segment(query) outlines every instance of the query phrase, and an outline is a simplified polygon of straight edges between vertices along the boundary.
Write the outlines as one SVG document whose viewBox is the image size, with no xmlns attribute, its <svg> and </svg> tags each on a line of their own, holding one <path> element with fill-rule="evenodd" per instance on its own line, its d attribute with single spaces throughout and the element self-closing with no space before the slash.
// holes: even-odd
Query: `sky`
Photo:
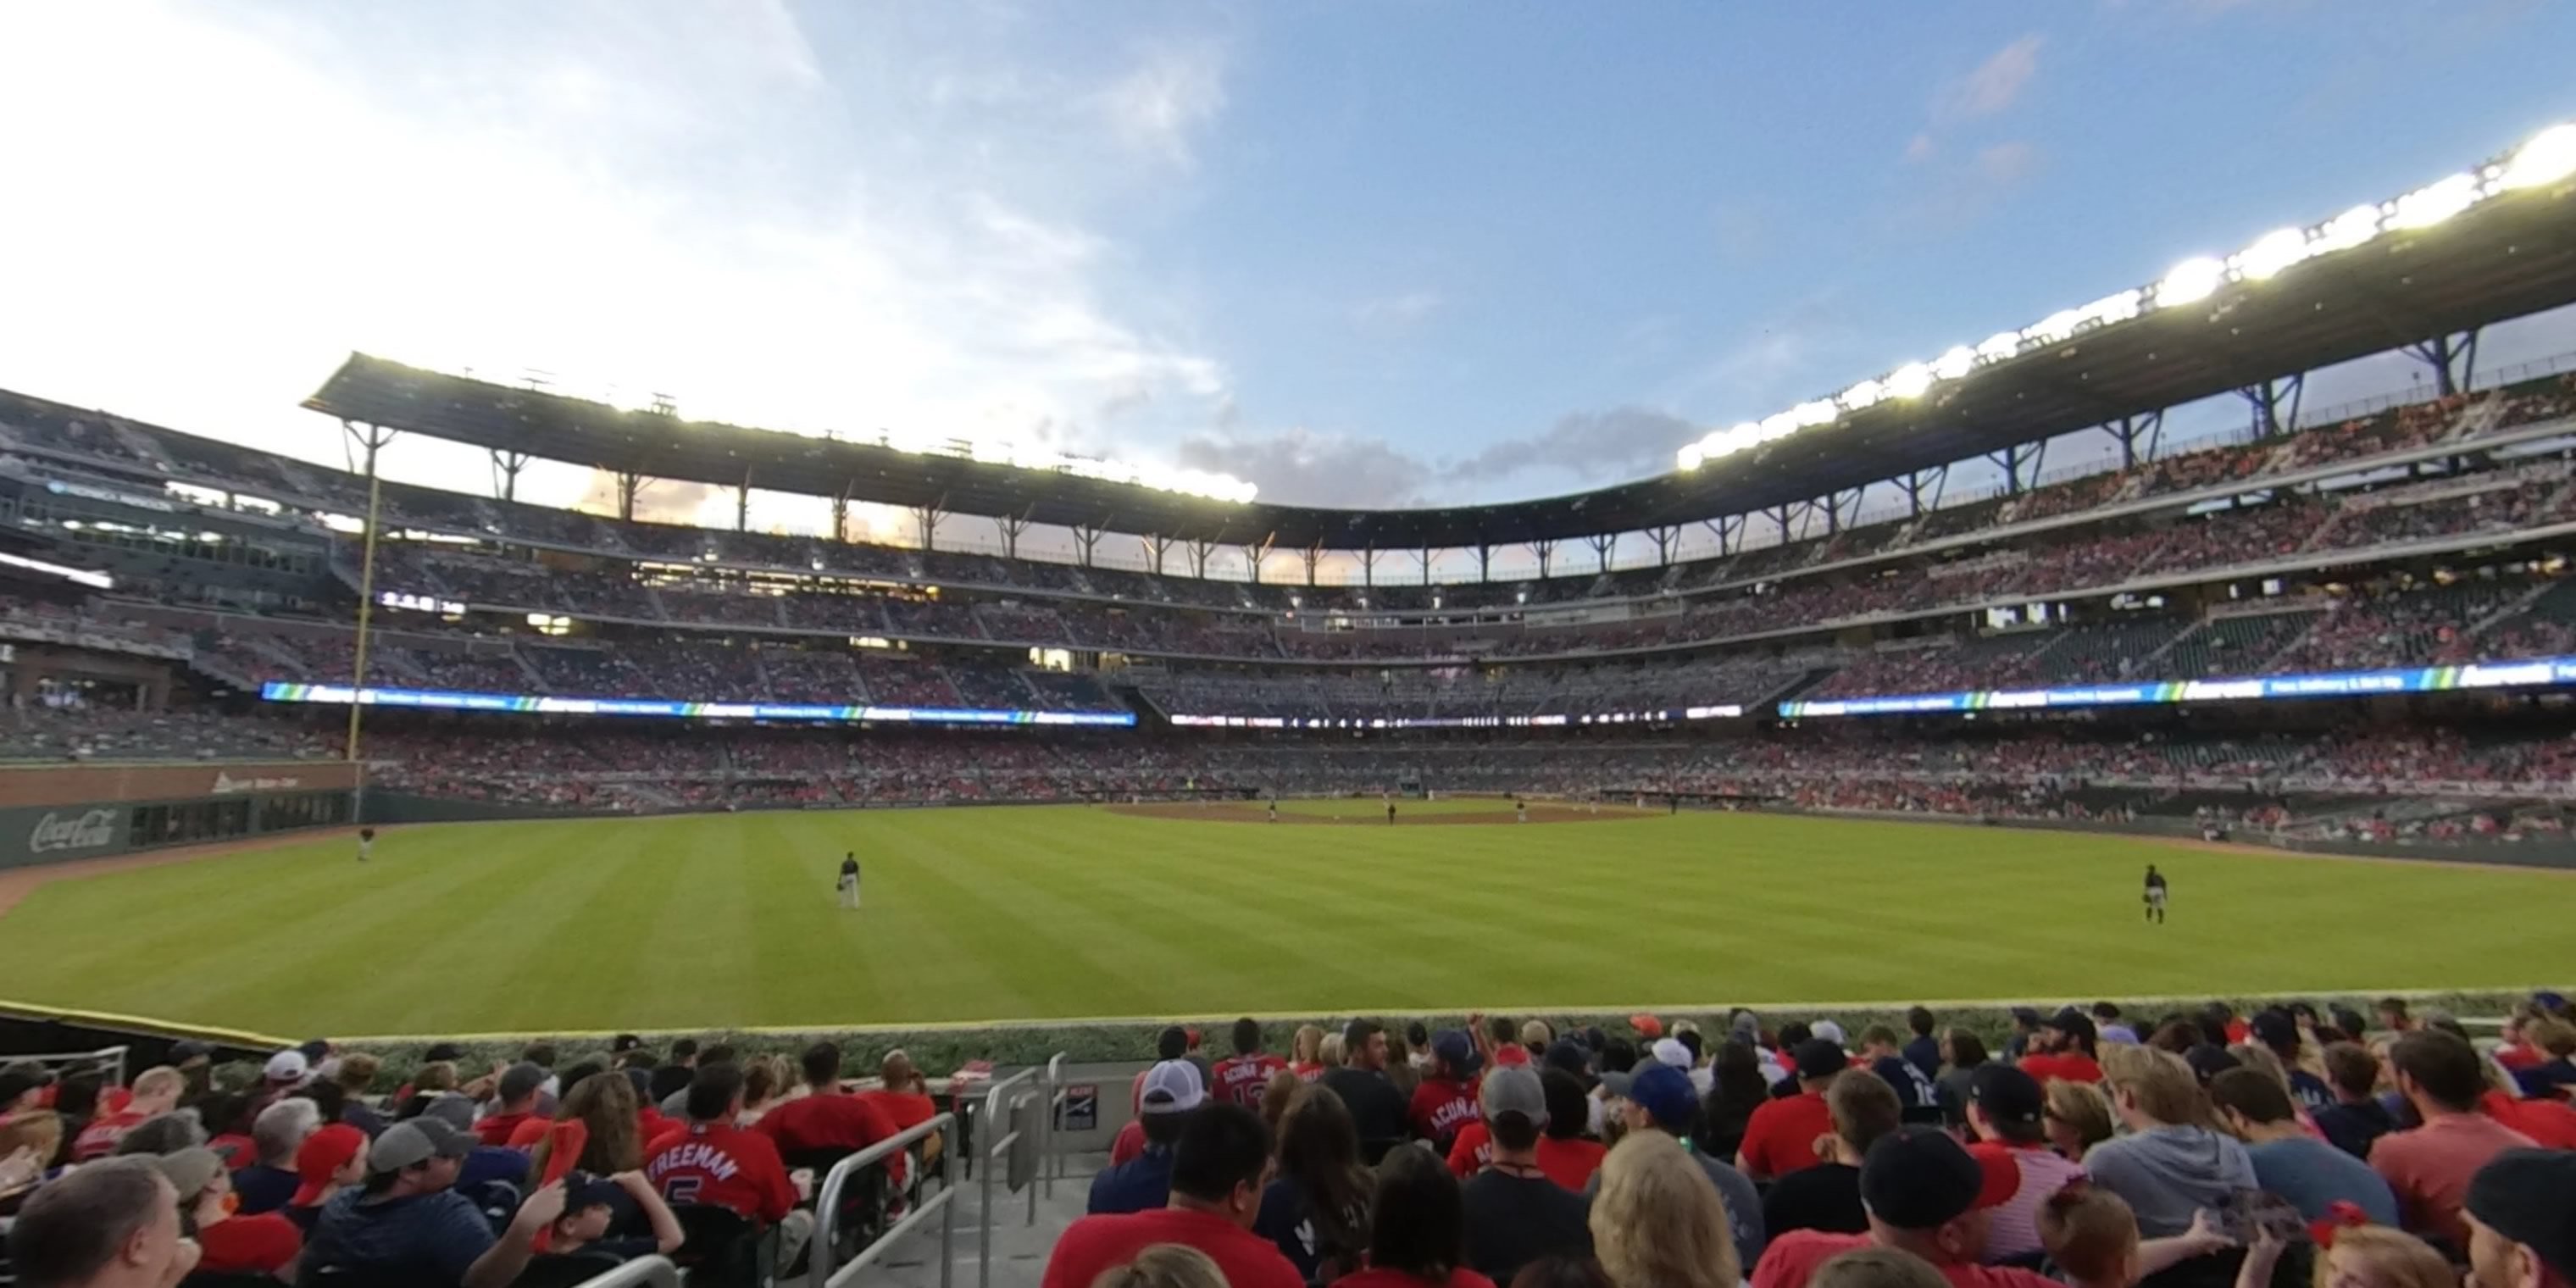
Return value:
<svg viewBox="0 0 2576 1288">
<path fill-rule="evenodd" d="M 2537 0 L 2069 0 L 2054 4 L 1708 3 L 936 3 L 86 0 L 0 8 L 0 387 L 328 461 L 343 459 L 336 424 L 295 407 L 351 350 L 635 405 L 667 393 L 683 414 L 789 429 L 988 438 L 1251 479 L 1265 500 L 1350 507 L 1502 500 L 1572 491 L 1666 471 L 1685 442 L 2160 275 L 2174 263 L 2435 180 L 2576 114 L 2576 6 Z M 479 455 L 410 441 L 387 453 L 389 474 L 484 491 Z M 2491 338 L 2489 365 L 2576 350 L 2576 324 L 2550 318 Z M 2381 362 L 2310 390 L 2311 402 L 2401 388 L 2411 373 Z M 528 496 L 604 499 L 584 469 L 532 470 Z M 665 485 L 648 503 L 729 523 L 731 497 Z M 764 525 L 811 526 L 812 504 L 758 497 Z"/>
</svg>

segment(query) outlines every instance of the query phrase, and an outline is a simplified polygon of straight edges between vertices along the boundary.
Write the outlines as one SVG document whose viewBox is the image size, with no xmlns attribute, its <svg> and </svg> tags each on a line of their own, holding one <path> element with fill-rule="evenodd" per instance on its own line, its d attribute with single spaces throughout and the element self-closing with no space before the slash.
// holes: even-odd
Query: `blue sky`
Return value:
<svg viewBox="0 0 2576 1288">
<path fill-rule="evenodd" d="M 675 394 L 683 412 L 800 428 L 992 437 L 1248 476 L 1274 501 L 1359 505 L 1511 499 L 1668 470 L 1681 443 L 2156 276 L 2175 262 L 2420 185 L 2576 114 L 2576 7 L 2533 0 L 2085 0 L 2056 4 L 1012 4 L 685 4 L 670 0 L 312 4 L 103 0 L 0 12 L 0 140 L 17 192 L 0 207 L 0 385 L 335 460 L 333 427 L 292 408 L 350 348 L 510 379 L 533 367 L 573 393 Z M 395 473 L 477 487 L 479 464 L 422 444 L 395 456 Z M 2554 323 L 2498 337 L 2497 362 L 2576 348 Z M 594 484 L 570 469 L 534 481 L 569 500 Z M 2346 379 L 2357 394 L 2407 378 L 2383 366 Z"/>
</svg>

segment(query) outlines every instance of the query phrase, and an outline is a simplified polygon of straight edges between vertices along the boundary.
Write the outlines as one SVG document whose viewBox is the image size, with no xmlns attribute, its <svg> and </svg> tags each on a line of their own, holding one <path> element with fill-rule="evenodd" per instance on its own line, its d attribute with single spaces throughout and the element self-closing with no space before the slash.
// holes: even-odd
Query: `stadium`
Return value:
<svg viewBox="0 0 2576 1288">
<path fill-rule="evenodd" d="M 1278 1051 L 1301 1025 L 1455 1029 L 1498 1015 L 1650 1045 L 1674 1025 L 1834 1019 L 1855 1035 L 1920 1003 L 2002 1040 L 2016 1006 L 2108 999 L 2115 1014 L 2399 1005 L 2493 1019 L 2576 979 L 2565 914 L 2576 864 L 2576 359 L 2480 369 L 2481 330 L 2576 303 L 2576 125 L 2560 125 L 2441 179 L 1684 444 L 1659 476 L 1569 496 L 1435 509 L 1337 509 L 1263 502 L 1232 483 L 991 450 L 724 425 L 354 352 L 301 402 L 347 436 L 345 469 L 13 391 L 0 402 L 0 990 L 17 1052 L 93 1043 L 149 1066 L 183 1040 L 258 1061 L 317 1032 L 407 1071 L 444 1042 L 477 1061 L 692 1037 L 785 1056 L 826 1037 L 857 1054 L 901 1046 L 1039 1155 L 980 1154 L 988 1241 L 996 1169 L 1015 1186 L 1107 1141 L 1133 1111 L 1113 1094 L 1173 1024 L 1217 1035 L 1241 1015 Z M 2411 386 L 2349 406 L 2303 406 L 2305 374 L 2389 352 L 2423 364 Z M 488 453 L 491 476 L 439 488 L 381 477 L 378 452 L 410 438 Z M 868 1255 L 823 1235 L 812 1282 L 849 1283 L 963 1185 L 914 1213 L 874 1196 Z M 529 461 L 578 465 L 616 482 L 608 513 L 516 500 Z M 638 499 L 663 482 L 731 491 L 732 528 L 645 521 Z M 755 531 L 758 492 L 829 502 L 822 534 Z M 2168 441 L 2167 416 L 2218 399 L 2242 403 L 2236 432 Z M 2050 446 L 2085 434 L 2117 441 L 2106 468 L 2050 469 Z M 851 538 L 852 508 L 908 513 L 910 544 Z M 834 1184 L 954 1123 L 946 1117 L 835 1170 Z M 2141 912 L 2140 872 L 2169 877 L 2172 900 Z"/>
</svg>

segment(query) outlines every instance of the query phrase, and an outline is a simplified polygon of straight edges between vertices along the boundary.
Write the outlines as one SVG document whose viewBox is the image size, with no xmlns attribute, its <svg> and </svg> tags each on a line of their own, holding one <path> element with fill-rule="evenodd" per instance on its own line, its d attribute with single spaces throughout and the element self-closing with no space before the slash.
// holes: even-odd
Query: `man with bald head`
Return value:
<svg viewBox="0 0 2576 1288">
<path fill-rule="evenodd" d="M 939 1107 L 927 1091 L 926 1079 L 918 1072 L 905 1050 L 895 1049 L 887 1052 L 880 1065 L 880 1088 L 861 1093 L 891 1124 L 897 1132 L 911 1128 L 936 1116 Z"/>
<path fill-rule="evenodd" d="M 192 1272 L 201 1257 L 197 1244 L 183 1236 L 176 1188 L 149 1159 L 120 1156 L 83 1165 L 40 1187 L 27 1199 L 8 1234 L 8 1250 L 21 1288 L 172 1288 Z"/>
</svg>

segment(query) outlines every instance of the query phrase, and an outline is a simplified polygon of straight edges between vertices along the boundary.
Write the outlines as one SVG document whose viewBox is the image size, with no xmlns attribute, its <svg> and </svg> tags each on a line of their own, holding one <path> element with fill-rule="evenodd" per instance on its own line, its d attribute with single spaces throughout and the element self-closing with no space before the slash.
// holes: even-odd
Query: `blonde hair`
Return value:
<svg viewBox="0 0 2576 1288">
<path fill-rule="evenodd" d="M 381 1061 L 376 1055 L 360 1052 L 342 1056 L 335 1080 L 350 1093 L 362 1094 L 368 1091 L 381 1069 Z"/>
<path fill-rule="evenodd" d="M 1318 1057 L 1321 1063 L 1329 1068 L 1340 1067 L 1345 1064 L 1343 1035 L 1336 1033 L 1323 1035 L 1318 1050 Z"/>
<path fill-rule="evenodd" d="M 1864 1247 L 1837 1254 L 1819 1265 L 1807 1281 L 1806 1288 L 1949 1288 L 1949 1280 L 1925 1259 L 1897 1248 Z"/>
<path fill-rule="evenodd" d="M 2369 1262 L 2370 1272 L 2366 1278 L 2370 1288 L 2458 1288 L 2459 1282 L 2443 1255 L 2417 1236 L 2389 1227 L 2372 1225 L 2337 1229 L 2330 1249 L 2321 1250 L 2315 1258 L 2315 1288 L 2330 1288 L 2336 1278 L 2332 1263 L 2336 1258 L 2351 1257 Z"/>
<path fill-rule="evenodd" d="M 1667 1133 L 1656 1131 L 1630 1133 L 1609 1151 L 1601 1169 L 1599 1190 L 1588 1217 L 1598 1259 L 1617 1288 L 1737 1288 L 1742 1275 L 1724 1202 L 1698 1163 Z"/>
<path fill-rule="evenodd" d="M 2052 1078 L 2046 1085 L 2044 1096 L 2044 1115 L 2074 1128 L 2083 1147 L 2087 1150 L 2112 1138 L 2115 1129 L 2112 1106 L 2104 1092 L 2094 1084 Z"/>
<path fill-rule="evenodd" d="M 136 1097 L 185 1094 L 187 1077 L 177 1069 L 167 1066 L 155 1066 L 137 1075 L 131 1086 L 131 1092 Z"/>
<path fill-rule="evenodd" d="M 1193 1247 L 1175 1243 L 1149 1245 L 1139 1251 L 1129 1263 L 1104 1270 L 1092 1282 L 1089 1288 L 1227 1288 L 1228 1282 L 1217 1264 L 1206 1254 Z"/>
<path fill-rule="evenodd" d="M 2227 1048 L 2229 1055 L 2242 1067 L 2252 1069 L 2263 1074 L 2286 1092 L 2291 1090 L 2287 1069 L 2277 1053 L 2266 1047 L 2253 1043 L 2240 1043 Z"/>
<path fill-rule="evenodd" d="M 2048 1255 L 2074 1280 L 2095 1284 L 2127 1281 L 2130 1260 L 2138 1250 L 2141 1235 L 2131 1207 L 2116 1194 L 2092 1185 L 2071 1185 L 2055 1193 L 2038 1211 L 2037 1232 Z"/>
<path fill-rule="evenodd" d="M 2527 1023 L 2523 1030 L 2525 1044 L 2543 1051 L 2555 1058 L 2566 1058 L 2576 1054 L 2576 1025 L 2553 1017 L 2545 1016 Z"/>
<path fill-rule="evenodd" d="M 747 1107 L 765 1107 L 775 1102 L 801 1081 L 791 1071 L 784 1057 L 774 1054 L 755 1056 L 745 1064 L 745 1098 Z"/>
<path fill-rule="evenodd" d="M 1291 1045 L 1291 1061 L 1299 1064 L 1320 1062 L 1320 1051 L 1325 1038 L 1324 1030 L 1317 1025 L 1307 1024 L 1298 1027 L 1294 1032 Z"/>
<path fill-rule="evenodd" d="M 2209 1105 L 2190 1066 L 2179 1055 L 2139 1045 L 2116 1044 L 2102 1054 L 2105 1090 L 2128 1090 L 2139 1113 L 2159 1124 L 2181 1126 L 2208 1126 L 2211 1120 Z"/>
</svg>

